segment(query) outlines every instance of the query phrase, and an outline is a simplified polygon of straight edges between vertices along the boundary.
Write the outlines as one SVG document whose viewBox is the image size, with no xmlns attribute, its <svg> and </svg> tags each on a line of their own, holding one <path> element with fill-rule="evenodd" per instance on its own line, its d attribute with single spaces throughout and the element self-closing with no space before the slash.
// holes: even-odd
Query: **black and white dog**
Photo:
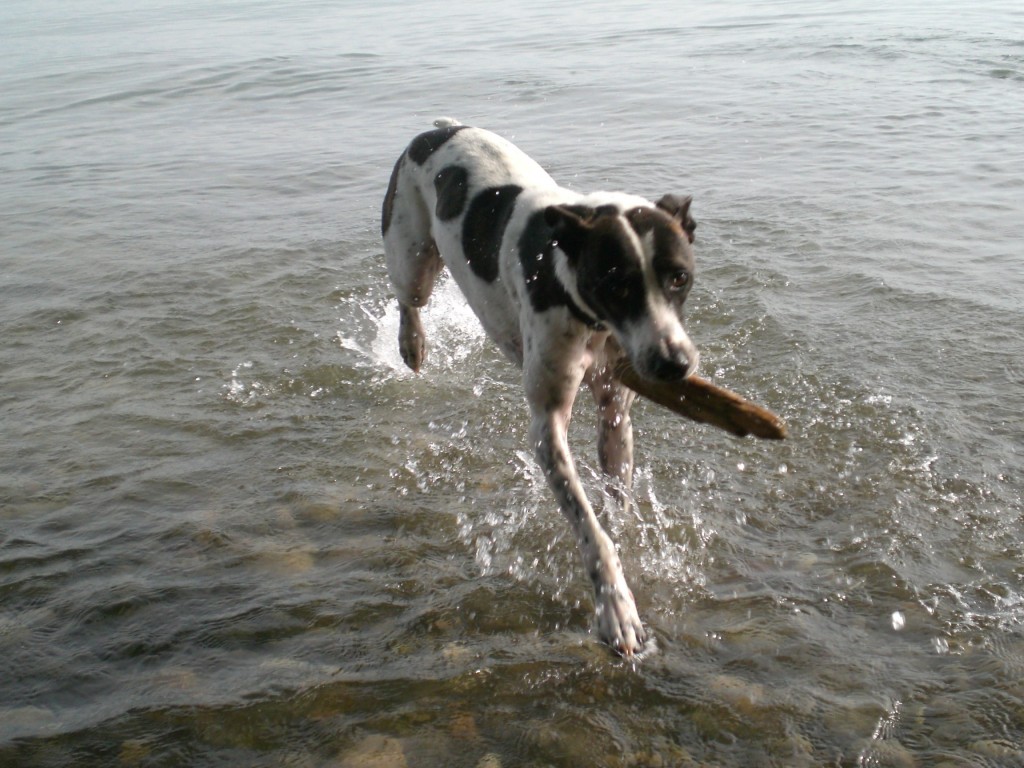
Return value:
<svg viewBox="0 0 1024 768">
<path fill-rule="evenodd" d="M 633 442 L 629 410 L 635 395 L 611 375 L 613 357 L 624 352 L 641 376 L 661 381 L 682 380 L 696 369 L 699 355 L 683 326 L 682 307 L 694 279 L 692 244 L 695 224 L 689 213 L 691 198 L 666 195 L 655 204 L 634 195 L 604 192 L 583 195 L 559 186 L 537 163 L 501 136 L 445 118 L 435 121 L 435 128 L 414 138 L 394 167 L 383 205 L 382 228 L 388 272 L 400 305 L 399 347 L 406 365 L 418 372 L 426 349 L 419 309 L 427 303 L 438 274 L 446 265 L 492 340 L 523 370 L 523 382 L 531 413 L 530 440 L 547 480 L 574 532 L 595 591 L 600 638 L 626 657 L 642 650 L 647 638 L 613 543 L 602 528 L 584 492 L 566 439 L 572 408 L 580 383 L 587 382 L 599 411 L 598 446 L 600 465 L 623 506 L 633 473 Z"/>
</svg>

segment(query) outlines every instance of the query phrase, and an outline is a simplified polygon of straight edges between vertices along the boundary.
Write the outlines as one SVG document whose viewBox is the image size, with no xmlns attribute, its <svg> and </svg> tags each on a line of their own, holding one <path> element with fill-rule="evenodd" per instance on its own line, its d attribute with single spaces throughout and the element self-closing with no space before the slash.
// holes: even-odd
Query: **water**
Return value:
<svg viewBox="0 0 1024 768">
<path fill-rule="evenodd" d="M 1024 15 L 1013 2 L 712 4 L 437 4 L 163 0 L 152 4 L 7 0 L 0 10 L 0 351 L 0 765 L 585 766 L 1024 766 L 1024 531 L 1022 493 L 1024 151 Z M 441 286 L 427 315 L 432 357 L 419 377 L 401 367 L 378 234 L 379 205 L 394 159 L 411 137 L 442 113 L 510 136 L 568 186 L 695 194 L 700 270 L 689 318 L 708 376 L 780 412 L 793 434 L 783 445 L 735 439 L 641 403 L 637 408 L 637 514 L 608 516 L 657 651 L 635 665 L 613 658 L 594 638 L 589 594 L 571 540 L 529 455 L 518 376 L 482 335 L 451 285 Z M 582 473 L 597 498 L 591 416 L 582 397 L 573 435 Z"/>
</svg>

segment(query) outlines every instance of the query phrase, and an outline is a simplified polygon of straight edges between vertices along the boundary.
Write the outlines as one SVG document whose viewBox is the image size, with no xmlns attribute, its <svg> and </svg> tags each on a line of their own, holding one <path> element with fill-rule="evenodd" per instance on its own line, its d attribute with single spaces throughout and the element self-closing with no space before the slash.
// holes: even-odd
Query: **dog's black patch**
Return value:
<svg viewBox="0 0 1024 768">
<path fill-rule="evenodd" d="M 531 306 L 538 313 L 569 303 L 570 297 L 556 277 L 551 236 L 552 229 L 545 221 L 544 211 L 538 211 L 530 216 L 520 236 L 518 247 L 523 274 Z"/>
<path fill-rule="evenodd" d="M 582 299 L 602 318 L 617 326 L 639 319 L 647 311 L 646 300 L 646 287 L 640 260 L 622 222 L 615 216 L 604 216 L 595 220 L 584 253 L 577 263 L 577 288 Z"/>
<path fill-rule="evenodd" d="M 514 184 L 498 187 L 493 187 L 483 190 L 474 197 L 470 203 L 463 224 L 463 246 L 467 261 L 472 270 L 478 277 L 487 282 L 492 282 L 498 277 L 500 248 L 505 229 L 511 216 L 517 198 L 523 188 Z"/>
<path fill-rule="evenodd" d="M 436 212 L 437 217 L 443 221 L 455 218 L 462 213 L 466 204 L 468 189 L 468 173 L 466 169 L 460 166 L 447 166 L 437 174 L 434 180 L 435 188 L 437 193 Z"/>
<path fill-rule="evenodd" d="M 421 134 L 412 141 L 408 148 L 408 156 L 419 165 L 423 165 L 429 157 L 457 133 L 468 126 L 460 125 L 454 125 L 436 129 Z"/>
<path fill-rule="evenodd" d="M 580 308 L 564 288 L 555 271 L 552 236 L 552 228 L 546 221 L 544 210 L 540 210 L 529 217 L 518 242 L 520 261 L 531 307 L 538 313 L 557 307 L 566 306 L 575 317 L 591 327 L 597 327 L 599 323 Z"/>
<path fill-rule="evenodd" d="M 395 165 L 389 181 L 382 208 L 381 223 L 382 235 L 386 234 L 390 226 L 393 213 L 394 202 L 397 189 L 397 181 L 400 169 L 405 156 L 404 153 L 399 158 Z"/>
</svg>

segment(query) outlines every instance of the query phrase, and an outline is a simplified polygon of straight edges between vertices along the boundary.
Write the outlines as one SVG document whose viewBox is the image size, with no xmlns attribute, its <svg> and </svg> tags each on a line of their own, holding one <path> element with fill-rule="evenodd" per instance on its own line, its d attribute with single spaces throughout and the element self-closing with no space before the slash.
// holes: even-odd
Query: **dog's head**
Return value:
<svg viewBox="0 0 1024 768">
<path fill-rule="evenodd" d="M 665 381 L 680 380 L 696 371 L 700 355 L 684 328 L 682 307 L 693 283 L 695 264 L 692 246 L 696 224 L 690 214 L 691 198 L 666 195 L 653 206 L 622 207 L 618 205 L 552 205 L 544 213 L 557 248 L 566 258 L 557 260 L 556 272 L 568 291 L 593 317 L 611 329 L 630 358 L 635 369 L 644 377 Z"/>
</svg>

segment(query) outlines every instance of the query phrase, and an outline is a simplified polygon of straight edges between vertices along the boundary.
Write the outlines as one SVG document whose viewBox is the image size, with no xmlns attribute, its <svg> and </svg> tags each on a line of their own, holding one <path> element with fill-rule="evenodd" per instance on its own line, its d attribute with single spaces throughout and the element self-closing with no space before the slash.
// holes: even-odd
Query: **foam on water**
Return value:
<svg viewBox="0 0 1024 768">
<path fill-rule="evenodd" d="M 439 280 L 427 306 L 420 310 L 427 339 L 430 364 L 426 370 L 450 370 L 475 352 L 479 351 L 487 337 L 454 281 L 445 273 Z M 375 363 L 387 366 L 393 373 L 404 376 L 412 373 L 401 358 L 398 348 L 399 309 L 396 299 L 388 302 L 383 315 L 377 319 L 375 333 L 369 350 Z"/>
</svg>

